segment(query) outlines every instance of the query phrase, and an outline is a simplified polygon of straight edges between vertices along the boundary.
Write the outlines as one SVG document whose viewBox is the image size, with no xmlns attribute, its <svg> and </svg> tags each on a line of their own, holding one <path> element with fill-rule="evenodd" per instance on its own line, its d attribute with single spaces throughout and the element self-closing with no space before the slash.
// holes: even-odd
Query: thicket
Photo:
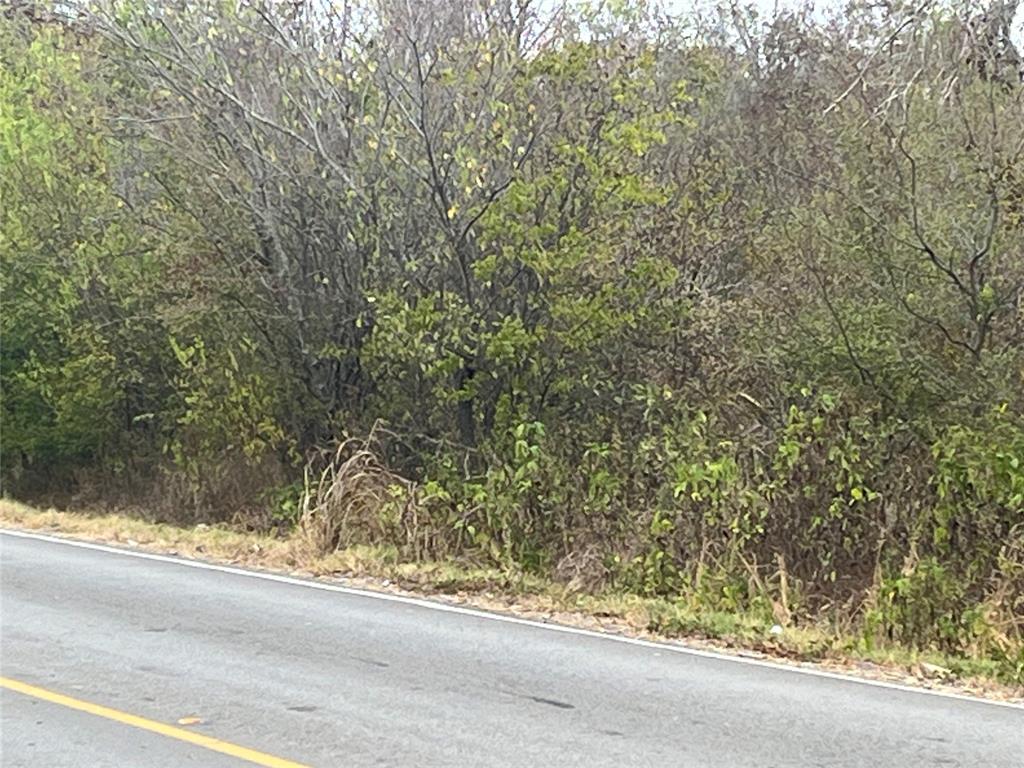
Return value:
<svg viewBox="0 0 1024 768">
<path fill-rule="evenodd" d="M 2 262 L 2 475 L 6 492 L 131 503 L 181 521 L 240 519 L 259 526 L 300 526 L 321 548 L 384 542 L 415 558 L 466 557 L 598 588 L 674 597 L 719 609 L 761 612 L 770 622 L 843 621 L 864 639 L 996 658 L 1009 674 L 1024 677 L 1024 101 L 1021 60 L 1007 34 L 1014 7 L 857 2 L 831 20 L 804 10 L 766 19 L 734 6 L 703 17 L 670 18 L 636 2 L 601 9 L 507 0 L 368 0 L 346 3 L 109 0 L 78 4 L 8 3 L 0 15 L 0 258 Z"/>
</svg>

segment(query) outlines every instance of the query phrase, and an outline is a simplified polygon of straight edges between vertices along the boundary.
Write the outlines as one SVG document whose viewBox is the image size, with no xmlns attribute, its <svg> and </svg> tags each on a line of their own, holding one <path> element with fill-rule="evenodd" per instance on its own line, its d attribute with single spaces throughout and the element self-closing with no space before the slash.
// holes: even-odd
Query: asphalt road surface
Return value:
<svg viewBox="0 0 1024 768">
<path fill-rule="evenodd" d="M 384 597 L 283 578 L 4 533 L 0 535 L 0 759 L 5 768 L 25 766 L 271 766 L 587 766 L 777 766 L 945 766 L 1021 768 L 1024 764 L 1024 708 L 885 687 L 559 629 L 419 601 Z"/>
</svg>

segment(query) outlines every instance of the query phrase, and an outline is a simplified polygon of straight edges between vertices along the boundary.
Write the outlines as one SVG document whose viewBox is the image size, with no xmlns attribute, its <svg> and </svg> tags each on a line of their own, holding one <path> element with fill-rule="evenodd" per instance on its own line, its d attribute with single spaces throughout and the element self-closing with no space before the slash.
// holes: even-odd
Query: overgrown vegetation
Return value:
<svg viewBox="0 0 1024 768">
<path fill-rule="evenodd" d="M 489 564 L 460 560 L 410 560 L 391 544 L 355 545 L 322 552 L 301 528 L 285 534 L 240 530 L 237 526 L 221 523 L 184 526 L 147 520 L 137 514 L 124 515 L 100 509 L 67 511 L 38 509 L 16 502 L 0 499 L 0 526 L 106 543 L 129 549 L 136 549 L 344 583 L 348 587 L 431 596 L 439 600 L 566 625 L 669 642 L 678 637 L 688 646 L 815 666 L 857 676 L 954 691 L 1000 700 L 1023 702 L 1024 686 L 1003 680 L 997 660 L 929 649 L 914 649 L 895 644 L 868 647 L 844 627 L 827 621 L 805 622 L 774 633 L 759 611 L 718 610 L 678 596 L 644 596 L 615 589 L 581 591 L 578 584 Z"/>
<path fill-rule="evenodd" d="M 856 3 L 832 21 L 806 11 L 765 19 L 732 7 L 706 18 L 668 18 L 637 2 L 601 9 L 491 0 L 341 3 L 104 0 L 80 4 L 8 3 L 0 17 L 0 258 L 2 262 L 3 483 L 7 493 L 134 505 L 176 522 L 236 520 L 263 530 L 296 528 L 315 549 L 388 545 L 406 562 L 457 558 L 506 573 L 556 578 L 576 589 L 654 597 L 688 615 L 740 613 L 790 627 L 833 621 L 867 648 L 897 645 L 985 661 L 1009 679 L 1024 680 L 1024 93 L 1008 26 L 1014 7 Z"/>
</svg>

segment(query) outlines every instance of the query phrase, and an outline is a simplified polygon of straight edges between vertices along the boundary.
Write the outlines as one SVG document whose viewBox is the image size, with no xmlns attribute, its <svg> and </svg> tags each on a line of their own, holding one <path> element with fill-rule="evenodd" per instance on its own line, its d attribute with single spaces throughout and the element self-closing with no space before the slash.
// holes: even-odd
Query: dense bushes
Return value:
<svg viewBox="0 0 1024 768">
<path fill-rule="evenodd" d="M 992 656 L 1020 674 L 1024 607 L 1024 97 L 1013 49 L 998 18 L 861 6 L 825 26 L 796 13 L 768 21 L 736 16 L 718 27 L 661 19 L 637 5 L 616 13 L 528 11 L 510 3 L 365 3 L 361 14 L 335 16 L 317 4 L 163 2 L 145 7 L 118 1 L 89 3 L 79 12 L 8 9 L 0 33 L 0 255 L 3 261 L 3 481 L 10 494 L 67 493 L 138 506 L 184 520 L 237 517 L 258 525 L 300 525 L 316 547 L 387 541 L 412 558 L 462 556 L 552 575 L 589 589 L 614 588 L 764 614 L 766 621 L 852 620 L 867 643 L 892 642 Z"/>
</svg>

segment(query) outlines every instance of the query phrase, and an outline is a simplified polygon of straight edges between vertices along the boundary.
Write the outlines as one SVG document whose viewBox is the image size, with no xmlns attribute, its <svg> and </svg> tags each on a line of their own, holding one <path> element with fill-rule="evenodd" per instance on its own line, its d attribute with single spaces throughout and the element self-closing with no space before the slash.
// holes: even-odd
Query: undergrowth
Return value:
<svg viewBox="0 0 1024 768">
<path fill-rule="evenodd" d="M 935 649 L 922 649 L 892 641 L 876 642 L 847 622 L 821 618 L 780 627 L 769 609 L 726 610 L 711 606 L 694 595 L 673 597 L 645 596 L 612 587 L 587 592 L 576 585 L 462 559 L 409 561 L 396 546 L 358 544 L 322 551 L 310 546 L 309 537 L 297 530 L 293 535 L 263 534 L 237 526 L 201 524 L 187 527 L 143 520 L 136 515 L 94 511 L 42 510 L 8 500 L 0 500 L 0 525 L 59 534 L 251 567 L 275 569 L 316 577 L 341 578 L 373 588 L 399 588 L 419 594 L 450 595 L 483 608 L 507 611 L 615 632 L 708 643 L 710 647 L 754 652 L 796 662 L 813 662 L 857 672 L 874 671 L 887 679 L 929 685 L 955 682 L 987 695 L 1024 696 L 1020 674 L 984 654 L 945 653 Z M 1008 688 L 991 687 L 999 682 Z"/>
</svg>

